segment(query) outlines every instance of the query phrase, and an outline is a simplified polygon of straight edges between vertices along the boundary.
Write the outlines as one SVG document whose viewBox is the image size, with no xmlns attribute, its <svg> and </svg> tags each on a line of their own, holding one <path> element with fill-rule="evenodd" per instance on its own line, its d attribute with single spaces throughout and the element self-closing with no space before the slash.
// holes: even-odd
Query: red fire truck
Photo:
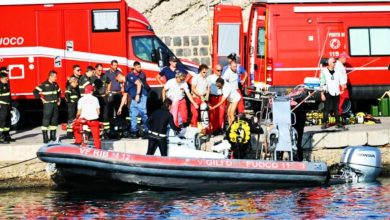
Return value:
<svg viewBox="0 0 390 220">
<path fill-rule="evenodd" d="M 11 91 L 15 107 L 20 108 L 26 105 L 31 109 L 32 105 L 25 103 L 34 99 L 32 92 L 36 86 L 47 78 L 49 70 L 54 69 L 59 73 L 58 80 L 60 87 L 64 90 L 67 77 L 72 74 L 72 66 L 77 63 L 84 69 L 89 65 L 101 63 L 108 69 L 110 61 L 116 59 L 122 72 L 127 73 L 132 66 L 134 61 L 140 61 L 148 81 L 151 86 L 159 87 L 155 77 L 162 67 L 167 64 L 168 57 L 173 55 L 166 45 L 156 36 L 147 19 L 140 13 L 127 5 L 126 0 L 0 0 L 0 66 L 8 67 L 11 86 Z M 182 61 L 178 65 L 190 72 L 194 72 L 198 68 L 195 64 Z M 13 124 L 17 122 L 19 111 L 15 108 Z"/>
<path fill-rule="evenodd" d="M 216 6 L 214 11 L 213 50 L 213 64 L 227 64 L 226 56 L 233 51 L 239 56 L 239 61 L 257 81 L 269 84 L 277 90 L 283 90 L 303 83 L 305 77 L 319 77 L 321 63 L 330 57 L 336 57 L 343 52 L 347 52 L 350 57 L 347 61 L 347 67 L 348 75 L 351 86 L 351 99 L 376 99 L 386 91 L 390 89 L 390 0 L 374 0 L 370 1 L 358 0 L 301 0 L 297 1 L 287 0 L 257 0 L 252 5 L 246 33 L 244 31 L 242 13 L 242 9 L 237 6 L 220 4 Z"/>
</svg>

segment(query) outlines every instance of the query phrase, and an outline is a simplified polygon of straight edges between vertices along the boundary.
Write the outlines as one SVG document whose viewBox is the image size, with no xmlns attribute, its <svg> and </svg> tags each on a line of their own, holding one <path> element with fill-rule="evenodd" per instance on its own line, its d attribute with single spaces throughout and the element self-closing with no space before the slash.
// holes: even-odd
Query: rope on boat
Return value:
<svg viewBox="0 0 390 220">
<path fill-rule="evenodd" d="M 38 158 L 36 157 L 34 157 L 26 160 L 11 164 L 1 167 L 0 168 L 1 169 L 6 168 L 20 164 L 33 160 Z"/>
</svg>

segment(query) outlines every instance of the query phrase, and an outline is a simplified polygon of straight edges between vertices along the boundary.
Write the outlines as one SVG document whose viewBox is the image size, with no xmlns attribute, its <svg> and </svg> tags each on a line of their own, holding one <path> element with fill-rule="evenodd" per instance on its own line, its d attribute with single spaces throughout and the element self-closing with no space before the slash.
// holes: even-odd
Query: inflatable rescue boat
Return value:
<svg viewBox="0 0 390 220">
<path fill-rule="evenodd" d="M 275 187 L 310 186 L 323 184 L 327 181 L 328 169 L 324 162 L 303 162 L 285 161 L 220 159 L 216 158 L 192 158 L 151 156 L 132 154 L 76 146 L 58 143 L 45 145 L 36 153 L 40 160 L 48 163 L 55 164 L 55 170 L 61 174 L 61 181 L 57 180 L 57 184 L 69 184 L 85 179 L 91 182 L 93 180 L 124 183 L 137 187 L 181 189 L 206 189 L 213 188 L 218 189 L 231 187 L 250 188 Z"/>
</svg>

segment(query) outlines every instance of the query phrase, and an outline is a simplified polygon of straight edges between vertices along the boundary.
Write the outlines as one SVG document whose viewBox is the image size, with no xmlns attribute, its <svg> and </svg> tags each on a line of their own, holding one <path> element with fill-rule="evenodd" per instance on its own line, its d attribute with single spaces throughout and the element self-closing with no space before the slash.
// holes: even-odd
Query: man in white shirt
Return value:
<svg viewBox="0 0 390 220">
<path fill-rule="evenodd" d="M 167 98 L 172 100 L 171 112 L 174 119 L 175 125 L 179 127 L 179 117 L 180 115 L 182 124 L 186 124 L 188 121 L 188 112 L 185 97 L 186 95 L 197 110 L 199 106 L 195 103 L 189 91 L 188 85 L 186 81 L 185 82 L 186 76 L 183 72 L 178 71 L 175 76 L 175 78 L 169 80 L 164 86 L 162 92 L 162 96 L 163 102 Z"/>
<path fill-rule="evenodd" d="M 222 66 L 218 63 L 215 67 L 214 74 L 211 75 L 207 77 L 207 80 L 209 84 L 210 89 L 209 104 L 210 106 L 214 106 L 218 104 L 222 99 L 222 90 L 218 88 L 216 84 L 216 80 L 221 77 L 222 70 Z M 225 116 L 225 112 L 226 102 L 224 102 L 218 107 L 212 110 L 211 109 L 209 110 L 210 132 L 213 133 L 218 134 L 222 132 Z"/>
<path fill-rule="evenodd" d="M 242 97 L 241 90 L 240 92 L 239 85 L 240 79 L 239 75 L 237 71 L 237 65 L 236 61 L 233 60 L 230 64 L 230 68 L 227 69 L 224 73 L 222 77 L 225 81 L 225 82 L 230 84 L 232 88 L 236 90 L 240 96 L 241 98 L 239 102 L 237 107 L 238 109 L 238 113 L 243 113 L 245 112 L 244 101 Z"/>
<path fill-rule="evenodd" d="M 345 65 L 346 62 L 349 57 L 347 53 L 345 52 L 344 52 L 340 54 L 337 61 L 336 62 L 335 67 L 335 71 L 340 73 L 341 78 L 342 82 L 340 88 L 340 98 L 338 108 L 339 113 L 341 116 L 343 112 L 343 108 L 342 107 L 346 99 L 349 99 L 349 94 L 347 86 L 348 80 L 348 78 Z"/>
<path fill-rule="evenodd" d="M 210 107 L 210 111 L 217 108 L 221 105 L 227 100 L 229 103 L 227 111 L 228 120 L 229 126 L 231 125 L 235 118 L 235 113 L 239 102 L 242 98 L 238 92 L 229 84 L 225 83 L 224 79 L 220 78 L 216 79 L 216 84 L 219 89 L 222 89 L 222 97 L 221 101 L 217 104 L 213 106 Z"/>
<path fill-rule="evenodd" d="M 83 141 L 81 133 L 83 125 L 84 123 L 90 127 L 94 141 L 94 147 L 98 149 L 102 148 L 101 147 L 100 134 L 100 123 L 99 121 L 100 107 L 98 99 L 92 95 L 94 88 L 92 85 L 87 85 L 84 89 L 84 96 L 79 99 L 77 108 L 78 108 L 76 119 L 73 126 L 74 133 L 75 139 L 75 145 L 81 145 Z"/>
<path fill-rule="evenodd" d="M 207 102 L 209 99 L 210 88 L 209 86 L 206 78 L 208 70 L 208 66 L 204 64 L 201 64 L 198 69 L 198 75 L 196 75 L 192 78 L 191 89 L 194 102 L 199 106 L 200 106 L 202 102 Z M 198 109 L 196 109 L 194 105 L 191 105 L 192 118 L 191 121 L 191 127 L 197 127 L 198 125 L 198 119 L 199 113 Z"/>
<path fill-rule="evenodd" d="M 325 129 L 329 127 L 329 113 L 334 112 L 336 120 L 336 124 L 338 128 L 344 128 L 340 123 L 340 117 L 338 112 L 338 108 L 340 92 L 340 86 L 343 82 L 340 73 L 335 70 L 335 64 L 336 60 L 333 58 L 329 58 L 327 67 L 322 69 L 321 72 L 320 82 L 325 91 L 321 94 L 322 98 L 325 102 L 324 111 L 323 110 L 324 117 L 322 129 Z"/>
</svg>

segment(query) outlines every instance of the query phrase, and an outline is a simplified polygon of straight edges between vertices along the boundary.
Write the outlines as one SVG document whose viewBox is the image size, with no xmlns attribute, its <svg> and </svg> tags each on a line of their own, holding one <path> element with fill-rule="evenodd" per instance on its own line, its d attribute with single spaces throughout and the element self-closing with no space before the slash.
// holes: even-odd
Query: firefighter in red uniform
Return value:
<svg viewBox="0 0 390 220">
<path fill-rule="evenodd" d="M 56 139 L 56 133 L 58 122 L 58 106 L 60 105 L 61 99 L 60 95 L 61 91 L 57 82 L 57 72 L 52 69 L 49 73 L 49 78 L 41 84 L 34 89 L 33 93 L 36 98 L 40 98 L 43 104 L 43 113 L 42 126 L 43 142 L 48 144 L 49 140 L 55 141 Z M 48 131 L 50 131 L 50 140 L 48 135 Z"/>
<path fill-rule="evenodd" d="M 11 105 L 11 100 L 10 87 L 8 82 L 8 78 L 7 69 L 3 67 L 0 70 L 0 143 L 7 144 L 9 144 L 12 139 L 11 138 L 9 134 L 10 129 L 11 113 L 10 115 Z"/>
<path fill-rule="evenodd" d="M 94 87 L 91 85 L 87 85 L 84 89 L 84 96 L 79 99 L 77 107 L 78 109 L 76 119 L 73 126 L 74 133 L 75 139 L 75 143 L 73 143 L 77 145 L 81 145 L 83 141 L 81 133 L 83 128 L 82 128 L 84 124 L 88 125 L 91 130 L 94 141 L 95 148 L 99 149 L 101 148 L 100 133 L 100 123 L 99 121 L 100 107 L 98 99 L 91 94 L 94 92 Z"/>
</svg>

